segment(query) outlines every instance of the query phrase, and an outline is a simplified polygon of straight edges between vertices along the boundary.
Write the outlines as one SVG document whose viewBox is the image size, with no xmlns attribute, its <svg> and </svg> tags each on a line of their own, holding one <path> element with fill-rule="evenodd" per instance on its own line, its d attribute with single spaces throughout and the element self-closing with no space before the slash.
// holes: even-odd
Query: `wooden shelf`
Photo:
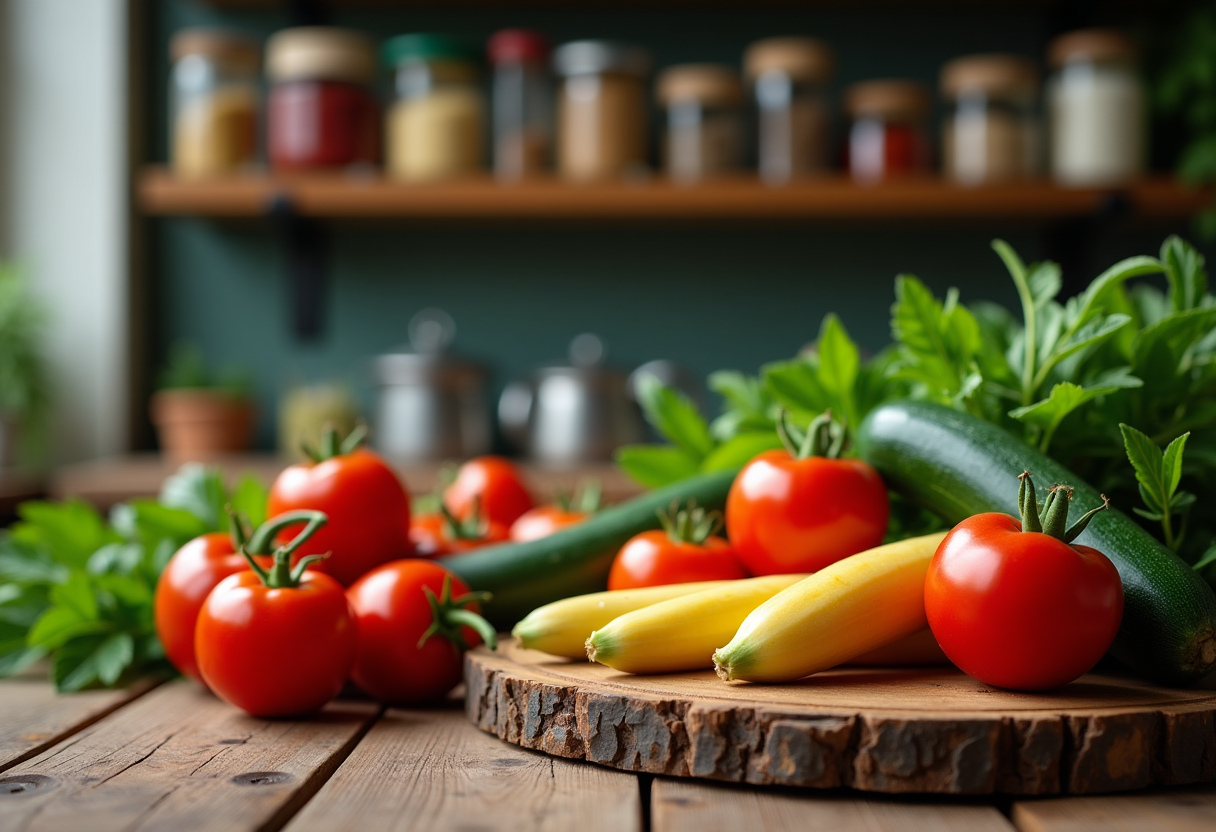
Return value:
<svg viewBox="0 0 1216 832">
<path fill-rule="evenodd" d="M 429 184 L 404 184 L 375 176 L 311 175 L 290 178 L 252 175 L 208 180 L 182 180 L 160 166 L 144 170 L 138 183 L 138 201 L 144 213 L 154 216 L 254 217 L 266 215 L 276 203 L 306 217 L 330 218 L 495 219 L 816 219 L 820 220 L 911 219 L 951 220 L 976 219 L 1032 219 L 1059 220 L 1120 213 L 1143 218 L 1184 218 L 1207 206 L 1208 193 L 1184 187 L 1169 178 L 1151 178 L 1117 189 L 1065 188 L 1046 181 L 968 188 L 929 178 L 862 187 L 841 176 L 772 188 L 749 178 L 685 186 L 659 180 L 581 185 L 549 180 L 507 185 L 485 178 Z"/>
</svg>

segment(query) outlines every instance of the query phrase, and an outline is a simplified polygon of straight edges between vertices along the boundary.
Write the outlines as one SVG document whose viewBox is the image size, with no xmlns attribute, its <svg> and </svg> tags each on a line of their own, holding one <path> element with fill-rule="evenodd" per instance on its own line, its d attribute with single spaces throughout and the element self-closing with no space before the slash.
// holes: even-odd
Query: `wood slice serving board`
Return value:
<svg viewBox="0 0 1216 832">
<path fill-rule="evenodd" d="M 495 654 L 480 648 L 466 656 L 467 714 L 477 726 L 511 743 L 561 757 L 581 759 L 624 770 L 769 785 L 852 788 L 886 793 L 1017 794 L 1097 793 L 1216 780 L 1216 691 L 1163 689 L 1121 677 L 1091 674 L 1052 694 L 1023 694 L 990 688 L 952 669 L 845 668 L 822 673 L 790 685 L 723 683 L 710 671 L 659 676 L 630 676 L 597 664 L 570 662 L 520 648 L 509 638 Z"/>
</svg>

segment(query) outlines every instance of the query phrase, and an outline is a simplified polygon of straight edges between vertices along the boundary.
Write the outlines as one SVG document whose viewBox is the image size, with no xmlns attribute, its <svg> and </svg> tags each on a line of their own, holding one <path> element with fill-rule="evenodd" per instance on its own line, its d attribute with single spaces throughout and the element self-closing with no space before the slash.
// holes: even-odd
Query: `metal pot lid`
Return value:
<svg viewBox="0 0 1216 832">
<path fill-rule="evenodd" d="M 426 307 L 411 318 L 408 329 L 410 340 L 409 347 L 378 356 L 374 362 L 377 379 L 382 385 L 415 385 L 419 384 L 453 386 L 480 385 L 488 377 L 485 367 L 479 363 L 454 357 L 447 352 L 455 337 L 456 329 L 453 319 L 444 310 Z"/>
<path fill-rule="evenodd" d="M 620 385 L 626 377 L 626 373 L 604 364 L 608 351 L 605 342 L 597 335 L 590 333 L 581 333 L 571 340 L 568 350 L 569 365 L 551 365 L 538 368 L 532 375 L 537 380 L 556 377 L 570 378 L 589 385 Z"/>
</svg>

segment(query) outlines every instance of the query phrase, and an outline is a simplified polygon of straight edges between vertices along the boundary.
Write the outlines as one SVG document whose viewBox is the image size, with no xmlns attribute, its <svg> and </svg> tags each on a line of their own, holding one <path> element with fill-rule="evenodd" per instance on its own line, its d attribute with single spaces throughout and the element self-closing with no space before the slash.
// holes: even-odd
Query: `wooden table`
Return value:
<svg viewBox="0 0 1216 832">
<path fill-rule="evenodd" d="M 309 721 L 268 721 L 249 718 L 191 682 L 141 683 L 124 690 L 55 695 L 42 672 L 0 682 L 0 829 L 6 832 L 142 830 L 290 830 L 452 830 L 458 832 L 521 830 L 748 832 L 755 830 L 898 830 L 1078 832 L 1085 830 L 1211 830 L 1216 827 L 1216 787 L 1098 797 L 1010 800 L 876 797 L 858 792 L 762 789 L 624 773 L 586 763 L 556 759 L 500 742 L 469 724 L 458 702 L 432 709 L 384 709 L 365 701 L 342 700 Z"/>
</svg>

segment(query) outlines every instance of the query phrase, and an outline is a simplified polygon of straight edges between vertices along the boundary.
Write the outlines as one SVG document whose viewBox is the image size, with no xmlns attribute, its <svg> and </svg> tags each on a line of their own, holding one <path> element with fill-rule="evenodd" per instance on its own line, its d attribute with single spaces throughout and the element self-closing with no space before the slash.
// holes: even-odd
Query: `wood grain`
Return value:
<svg viewBox="0 0 1216 832">
<path fill-rule="evenodd" d="M 584 759 L 624 770 L 759 784 L 826 788 L 847 787 L 883 793 L 1016 794 L 1097 793 L 1216 780 L 1216 693 L 1204 690 L 1167 690 L 1125 678 L 1091 675 L 1050 694 L 1023 694 L 992 689 L 952 669 L 841 668 L 786 685 L 725 684 L 710 671 L 649 677 L 629 676 L 595 664 L 560 661 L 509 642 L 496 655 L 479 649 L 466 657 L 467 713 L 475 725 L 509 742 L 562 757 Z"/>
<path fill-rule="evenodd" d="M 134 829 L 217 830 L 275 829 L 315 792 L 363 734 L 380 709 L 365 703 L 335 704 L 307 721 L 270 721 L 254 719 L 220 701 L 195 683 L 180 681 L 161 686 L 103 720 L 0 776 L 0 830 L 30 832 L 87 828 L 91 832 Z"/>
<path fill-rule="evenodd" d="M 47 681 L 48 670 L 40 665 L 36 670 L 27 672 L 18 677 L 0 680 L 0 698 L 3 702 L 3 717 L 0 721 L 0 773 L 34 756 L 145 693 L 153 687 L 152 682 L 141 682 L 124 689 L 88 691 L 67 695 L 57 693 Z"/>
<path fill-rule="evenodd" d="M 651 796 L 652 832 L 737 832 L 741 830 L 760 829 L 770 832 L 802 832 L 806 830 L 854 830 L 864 832 L 1013 832 L 1013 827 L 995 807 L 964 803 L 938 804 L 929 802 L 876 798 L 861 799 L 848 795 L 812 795 L 660 778 L 655 780 Z"/>
<path fill-rule="evenodd" d="M 1146 829 L 1155 832 L 1210 832 L 1216 825 L 1216 790 L 1208 787 L 1193 789 L 1135 795 L 1112 795 L 1099 798 L 1089 797 L 1061 798 L 1047 801 L 1019 802 L 1014 804 L 1012 816 L 1017 828 L 1023 832 L 1088 832 L 1095 829 L 1104 832 L 1141 832 Z"/>
<path fill-rule="evenodd" d="M 334 775 L 288 826 L 288 832 L 371 829 L 395 832 L 410 830 L 578 830 L 582 832 L 640 830 L 642 813 L 637 777 L 561 760 L 507 746 L 470 726 L 456 707 L 431 710 L 390 710 L 378 721 Z"/>
</svg>

